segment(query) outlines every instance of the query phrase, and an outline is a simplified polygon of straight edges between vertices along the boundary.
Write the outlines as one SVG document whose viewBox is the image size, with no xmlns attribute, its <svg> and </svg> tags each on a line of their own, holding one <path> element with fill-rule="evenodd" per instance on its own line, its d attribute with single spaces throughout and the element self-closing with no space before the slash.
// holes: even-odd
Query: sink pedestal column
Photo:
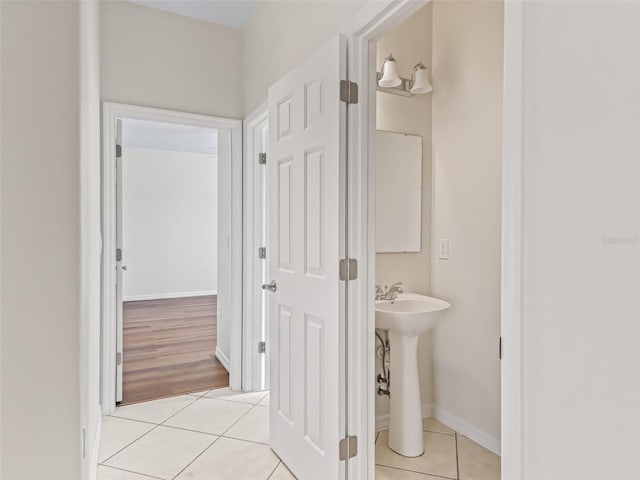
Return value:
<svg viewBox="0 0 640 480">
<path fill-rule="evenodd" d="M 400 455 L 411 457 L 416 457 L 422 455 L 424 451 L 421 398 L 419 384 L 417 356 L 417 350 L 418 336 L 406 336 L 390 330 L 389 335 L 391 351 L 390 363 L 391 381 L 389 436 L 388 447 Z"/>
</svg>

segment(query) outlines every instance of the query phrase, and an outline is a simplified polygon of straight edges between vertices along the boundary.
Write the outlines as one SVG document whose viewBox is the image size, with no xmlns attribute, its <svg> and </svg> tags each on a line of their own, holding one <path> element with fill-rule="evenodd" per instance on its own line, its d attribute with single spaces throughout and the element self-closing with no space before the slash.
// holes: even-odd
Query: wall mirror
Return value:
<svg viewBox="0 0 640 480">
<path fill-rule="evenodd" d="M 422 136 L 377 130 L 376 135 L 376 249 L 378 253 L 407 252 L 421 252 L 422 162 Z"/>
</svg>

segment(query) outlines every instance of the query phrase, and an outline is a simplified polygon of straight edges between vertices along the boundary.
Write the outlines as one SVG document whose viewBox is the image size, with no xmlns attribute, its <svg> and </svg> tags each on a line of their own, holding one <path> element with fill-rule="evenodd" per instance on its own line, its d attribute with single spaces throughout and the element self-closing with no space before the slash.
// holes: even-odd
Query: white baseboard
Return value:
<svg viewBox="0 0 640 480">
<path fill-rule="evenodd" d="M 499 438 L 494 437 L 464 421 L 458 417 L 448 412 L 437 406 L 433 406 L 432 410 L 434 418 L 462 435 L 467 437 L 487 449 L 499 456 L 501 455 L 501 442 Z"/>
<path fill-rule="evenodd" d="M 227 356 L 217 347 L 216 346 L 215 354 L 216 358 L 221 362 L 225 369 L 229 372 L 230 370 L 230 362 Z"/>
<path fill-rule="evenodd" d="M 375 426 L 376 432 L 379 431 L 388 429 L 389 425 L 389 414 L 377 415 L 375 421 Z M 422 407 L 422 418 L 427 418 L 432 416 L 432 406 L 429 404 L 423 404 Z"/>
<path fill-rule="evenodd" d="M 94 439 L 91 443 L 91 451 L 89 455 L 89 478 L 86 480 L 95 480 L 97 473 L 96 471 L 99 459 L 99 451 L 101 440 L 102 426 L 103 418 L 102 414 L 102 410 L 100 406 L 97 407 L 98 417 L 96 424 L 96 430 Z"/>
<path fill-rule="evenodd" d="M 169 293 L 146 294 L 142 295 L 131 295 L 123 297 L 123 301 L 134 301 L 151 300 L 162 299 L 181 298 L 202 296 L 217 295 L 217 290 L 209 290 L 207 291 L 177 292 Z"/>
</svg>

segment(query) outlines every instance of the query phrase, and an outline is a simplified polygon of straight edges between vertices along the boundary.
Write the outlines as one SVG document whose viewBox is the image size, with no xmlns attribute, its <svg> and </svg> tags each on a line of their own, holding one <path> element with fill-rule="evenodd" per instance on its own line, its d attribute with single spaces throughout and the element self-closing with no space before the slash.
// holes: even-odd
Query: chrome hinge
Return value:
<svg viewBox="0 0 640 480">
<path fill-rule="evenodd" d="M 116 355 L 116 365 L 119 366 L 122 364 L 122 352 L 117 352 Z"/>
<path fill-rule="evenodd" d="M 259 153 L 258 162 L 261 165 L 266 165 L 267 158 L 267 154 L 265 153 Z"/>
<path fill-rule="evenodd" d="M 258 343 L 258 353 L 265 353 L 266 351 L 266 342 L 264 341 L 262 341 Z"/>
<path fill-rule="evenodd" d="M 116 156 L 117 158 L 121 158 L 122 156 L 122 146 L 118 144 L 116 144 Z"/>
<path fill-rule="evenodd" d="M 266 259 L 266 247 L 259 247 L 258 250 L 258 258 L 261 259 Z"/>
<path fill-rule="evenodd" d="M 118 262 L 122 261 L 122 250 L 121 248 L 117 248 L 116 251 L 116 261 Z"/>
<path fill-rule="evenodd" d="M 357 279 L 358 273 L 358 264 L 356 259 L 342 259 L 339 263 L 339 278 L 344 281 L 349 280 L 353 280 Z"/>
<path fill-rule="evenodd" d="M 502 337 L 499 337 L 499 359 L 502 359 L 503 357 L 503 342 Z"/>
<path fill-rule="evenodd" d="M 358 440 L 357 436 L 350 436 L 339 441 L 339 460 L 343 461 L 356 456 L 358 452 Z"/>
<path fill-rule="evenodd" d="M 340 100 L 348 104 L 358 104 L 358 85 L 354 82 L 346 80 L 342 80 L 340 83 Z"/>
</svg>

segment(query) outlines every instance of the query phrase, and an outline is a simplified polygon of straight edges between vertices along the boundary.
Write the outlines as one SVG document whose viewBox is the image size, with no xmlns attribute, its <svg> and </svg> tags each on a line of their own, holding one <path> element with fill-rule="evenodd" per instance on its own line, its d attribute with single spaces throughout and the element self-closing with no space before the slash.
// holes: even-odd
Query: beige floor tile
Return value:
<svg viewBox="0 0 640 480">
<path fill-rule="evenodd" d="M 212 390 L 206 390 L 204 391 L 194 392 L 187 394 L 193 396 L 201 397 L 209 393 Z"/>
<path fill-rule="evenodd" d="M 281 462 L 273 473 L 269 478 L 269 480 L 297 480 L 295 476 L 289 471 L 285 465 Z"/>
<path fill-rule="evenodd" d="M 149 480 L 154 478 L 152 477 L 138 474 L 125 471 L 102 465 L 99 465 L 97 471 L 97 480 Z"/>
<path fill-rule="evenodd" d="M 177 480 L 238 480 L 242 479 L 253 480 L 266 480 L 279 463 L 279 459 L 268 446 L 244 441 L 226 438 L 220 438 L 177 477 Z"/>
<path fill-rule="evenodd" d="M 376 444 L 375 457 L 375 463 L 381 465 L 393 467 L 398 467 L 416 472 L 451 478 L 457 478 L 456 450 L 455 436 L 427 432 L 423 432 L 423 436 L 425 444 L 425 452 L 421 457 L 410 458 L 399 455 L 388 448 L 388 431 L 382 431 Z"/>
<path fill-rule="evenodd" d="M 258 404 L 258 405 L 265 406 L 270 406 L 270 394 L 268 393 Z"/>
<path fill-rule="evenodd" d="M 103 418 L 98 460 L 101 463 L 146 433 L 156 427 L 152 424 L 109 416 Z"/>
<path fill-rule="evenodd" d="M 149 422 L 158 424 L 161 423 L 197 399 L 189 395 L 181 395 L 183 396 L 171 397 L 152 401 L 129 405 L 117 408 L 113 416 Z"/>
<path fill-rule="evenodd" d="M 251 410 L 227 431 L 223 436 L 234 438 L 269 444 L 269 411 L 268 407 L 256 406 Z"/>
<path fill-rule="evenodd" d="M 426 431 L 437 433 L 449 434 L 451 435 L 455 434 L 455 431 L 447 426 L 439 422 L 430 416 L 429 418 L 423 419 L 423 430 Z"/>
<path fill-rule="evenodd" d="M 204 397 L 199 399 L 177 414 L 168 420 L 165 425 L 219 435 L 223 434 L 230 427 L 251 409 L 251 405 L 212 399 Z"/>
<path fill-rule="evenodd" d="M 376 465 L 375 470 L 375 480 L 443 480 L 442 477 L 437 477 L 425 474 L 417 473 L 394 468 Z"/>
<path fill-rule="evenodd" d="M 215 389 L 209 392 L 206 397 L 248 404 L 256 404 L 263 400 L 268 393 L 267 391 L 251 392 L 234 392 L 227 388 L 220 389 Z"/>
<path fill-rule="evenodd" d="M 207 434 L 160 426 L 153 430 L 107 461 L 106 465 L 163 479 L 170 480 L 218 438 Z"/>
<path fill-rule="evenodd" d="M 458 454 L 460 473 L 460 480 L 500 480 L 501 474 L 501 460 L 499 456 L 482 447 L 466 437 L 458 435 Z"/>
</svg>

